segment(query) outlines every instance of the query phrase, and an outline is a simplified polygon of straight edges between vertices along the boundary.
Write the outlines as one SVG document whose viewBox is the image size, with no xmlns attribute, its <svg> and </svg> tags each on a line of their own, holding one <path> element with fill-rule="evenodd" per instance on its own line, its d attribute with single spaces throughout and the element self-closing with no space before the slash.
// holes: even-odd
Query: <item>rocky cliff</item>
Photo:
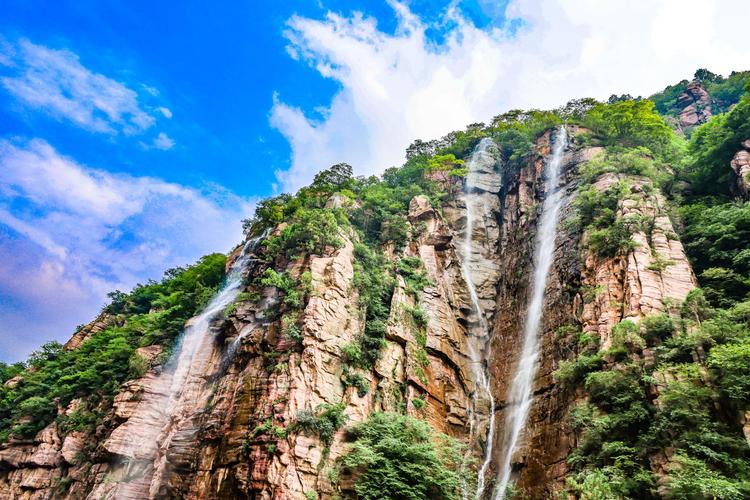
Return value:
<svg viewBox="0 0 750 500">
<path fill-rule="evenodd" d="M 682 109 L 679 113 L 679 124 L 682 129 L 695 126 L 706 122 L 713 115 L 710 96 L 700 81 L 693 80 L 677 98 L 677 106 Z"/>
<path fill-rule="evenodd" d="M 357 273 L 363 273 L 357 251 L 362 235 L 347 226 L 340 229 L 340 244 L 289 256 L 270 256 L 261 244 L 245 257 L 241 246 L 229 256 L 228 269 L 242 259 L 242 300 L 212 318 L 184 374 L 176 373 L 160 356 L 160 345 L 144 346 L 137 351 L 148 367 L 141 377 L 124 382 L 113 400 L 99 403 L 103 417 L 92 430 L 62 431 L 56 419 L 30 439 L 12 438 L 0 447 L 0 499 L 84 498 L 332 498 L 354 494 L 354 477 L 337 477 L 337 460 L 347 451 L 346 425 L 333 428 L 330 435 L 304 427 L 300 422 L 341 413 L 348 424 L 360 422 L 377 411 L 404 412 L 427 421 L 432 428 L 468 444 L 468 454 L 481 458 L 489 447 L 488 482 L 494 483 L 502 435 L 487 442 L 491 414 L 478 383 L 478 370 L 486 370 L 495 404 L 494 422 L 501 426 L 519 352 L 533 264 L 533 243 L 545 190 L 542 180 L 550 152 L 550 130 L 535 139 L 531 153 L 517 169 L 504 160 L 496 147 L 475 163 L 466 180 L 442 178 L 449 195 L 440 203 L 423 194 L 411 197 L 405 219 L 409 234 L 403 245 L 383 244 L 383 256 L 395 267 L 402 261 L 419 263 L 420 287 L 412 285 L 409 272 L 396 273 L 379 358 L 368 370 L 352 364 L 346 347 L 358 341 L 367 322 Z M 554 263 L 547 282 L 541 332 L 541 352 L 534 383 L 534 396 L 523 439 L 512 460 L 516 484 L 531 498 L 550 498 L 565 490 L 571 452 L 579 443 L 567 420 L 571 407 L 588 398 L 581 385 L 561 383 L 554 375 L 562 363 L 575 357 L 577 342 L 568 332 L 574 330 L 591 335 L 604 350 L 611 346 L 614 325 L 660 313 L 673 315 L 697 283 L 669 215 L 665 196 L 650 178 L 621 171 L 605 172 L 583 182 L 581 170 L 605 151 L 589 142 L 590 131 L 572 125 L 567 127 L 571 138 L 562 163 L 563 207 L 556 237 Z M 632 246 L 603 258 L 588 245 L 589 234 L 576 224 L 577 200 L 584 182 L 603 193 L 617 184 L 628 187 L 615 209 L 614 218 L 640 221 L 631 234 Z M 302 303 L 292 311 L 281 288 L 261 279 L 270 268 L 306 285 Z M 699 87 L 689 87 L 681 120 L 684 125 L 695 125 L 711 114 Z M 65 349 L 76 349 L 116 320 L 105 313 L 73 336 Z M 359 202 L 335 195 L 327 200 L 330 209 L 353 211 Z M 477 336 L 478 318 L 469 289 L 475 288 L 488 332 Z M 747 150 L 736 155 L 731 166 L 742 180 L 747 176 Z M 81 403 L 80 397 L 56 412 L 71 416 Z M 462 271 L 462 259 L 472 260 L 471 284 Z M 468 225 L 469 203 L 483 207 Z M 667 461 L 654 459 L 654 471 L 664 473 Z M 177 376 L 185 378 L 177 398 L 173 394 Z M 472 245 L 468 252 L 460 247 L 468 232 Z M 650 351 L 644 348 L 633 356 L 647 360 Z M 465 181 L 472 196 L 459 196 Z M 284 222 L 273 229 L 272 236 L 284 232 Z"/>
</svg>

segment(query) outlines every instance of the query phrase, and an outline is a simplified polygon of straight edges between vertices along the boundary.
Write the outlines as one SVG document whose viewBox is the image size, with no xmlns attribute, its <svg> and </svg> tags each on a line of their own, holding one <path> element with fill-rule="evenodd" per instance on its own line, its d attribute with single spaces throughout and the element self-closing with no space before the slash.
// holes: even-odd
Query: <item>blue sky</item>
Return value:
<svg viewBox="0 0 750 500">
<path fill-rule="evenodd" d="M 646 95 L 690 75 L 699 65 L 726 73 L 750 59 L 741 35 L 741 0 L 706 5 L 697 1 L 627 2 L 627 9 L 609 2 L 569 1 L 411 1 L 212 2 L 78 1 L 7 0 L 0 21 L 0 360 L 21 360 L 35 347 L 50 339 L 66 340 L 76 325 L 90 320 L 104 303 L 107 290 L 124 289 L 212 251 L 227 251 L 241 239 L 240 219 L 251 214 L 256 199 L 304 186 L 318 170 L 343 160 L 351 163 L 359 174 L 377 173 L 402 161 L 404 148 L 415 138 L 432 138 L 515 107 L 554 107 L 574 97 L 627 93 Z M 684 32 L 699 6 L 703 25 L 699 33 Z"/>
</svg>

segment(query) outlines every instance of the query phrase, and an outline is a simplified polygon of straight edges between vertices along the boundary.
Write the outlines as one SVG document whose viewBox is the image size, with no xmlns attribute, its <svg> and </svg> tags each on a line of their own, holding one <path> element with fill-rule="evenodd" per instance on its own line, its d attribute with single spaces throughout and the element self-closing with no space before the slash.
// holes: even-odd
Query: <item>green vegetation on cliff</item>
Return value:
<svg viewBox="0 0 750 500">
<path fill-rule="evenodd" d="M 409 203 L 417 194 L 427 197 L 438 212 L 454 201 L 466 173 L 465 160 L 482 137 L 496 141 L 504 174 L 513 175 L 537 159 L 539 137 L 563 123 L 575 126 L 574 144 L 601 147 L 601 151 L 577 172 L 576 217 L 565 222 L 583 234 L 583 256 L 601 262 L 625 258 L 636 248 L 635 233 L 651 236 L 655 217 L 626 215 L 622 205 L 662 196 L 676 227 L 701 285 L 681 304 L 668 304 L 668 312 L 614 325 L 606 349 L 597 335 L 570 326 L 559 330 L 560 337 L 572 338 L 575 356 L 561 362 L 554 378 L 584 400 L 570 410 L 568 422 L 576 440 L 569 458 L 568 491 L 583 498 L 747 498 L 750 494 L 750 449 L 741 428 L 750 403 L 750 202 L 734 200 L 729 187 L 731 158 L 750 133 L 750 95 L 740 96 L 749 74 L 737 72 L 726 79 L 701 70 L 697 75 L 722 113 L 695 130 L 689 140 L 674 131 L 663 117 L 678 114 L 677 97 L 689 83 L 684 81 L 647 100 L 618 97 L 605 104 L 583 98 L 554 111 L 513 110 L 435 141 L 416 141 L 408 148 L 403 166 L 387 168 L 382 176 L 354 177 L 351 166 L 340 163 L 318 174 L 312 184 L 293 195 L 285 194 L 261 202 L 252 218 L 242 222 L 247 236 L 265 235 L 261 257 L 266 269 L 254 278 L 253 285 L 275 288 L 279 301 L 269 319 L 277 322 L 288 345 L 262 353 L 279 370 L 303 345 L 302 315 L 312 292 L 310 273 L 303 272 L 312 255 L 328 255 L 352 241 L 354 258 L 354 287 L 362 328 L 341 350 L 343 383 L 363 398 L 371 388 L 372 372 L 386 343 L 392 298 L 399 282 L 415 305 L 402 316 L 414 326 L 419 370 L 428 366 L 426 316 L 419 303 L 421 292 L 431 285 L 411 242 L 424 231 L 424 224 L 408 220 Z M 102 317 L 102 329 L 68 352 L 55 342 L 41 347 L 24 366 L 0 364 L 0 443 L 12 437 L 28 438 L 56 419 L 61 431 L 92 430 L 107 412 L 121 383 L 167 361 L 171 347 L 188 319 L 199 311 L 222 283 L 226 257 L 210 254 L 193 266 L 167 271 L 163 280 L 138 286 L 129 294 L 114 291 Z M 434 433 L 426 422 L 403 414 L 376 413 L 348 429 L 349 447 L 337 464 L 360 498 L 457 498 L 464 473 L 461 447 L 451 438 Z M 346 420 L 344 401 L 300 411 L 288 426 L 273 418 L 250 425 L 248 440 L 265 435 L 280 441 L 295 432 L 316 436 L 327 449 Z M 150 362 L 136 353 L 137 347 L 160 345 L 163 353 Z M 661 272 L 671 263 L 657 254 L 649 269 Z M 603 190 L 593 186 L 606 175 L 618 177 Z M 60 413 L 77 397 L 84 402 L 68 415 Z M 600 291 L 580 289 L 584 302 Z M 416 396 L 413 406 L 423 411 L 427 402 Z M 268 443 L 267 451 L 276 450 L 276 441 Z"/>
<path fill-rule="evenodd" d="M 189 267 L 172 269 L 166 272 L 162 281 L 139 285 L 130 293 L 112 292 L 112 302 L 104 308 L 106 327 L 85 340 L 75 349 L 65 351 L 59 343 L 53 342 L 46 344 L 29 358 L 27 371 L 22 372 L 18 383 L 0 385 L 0 443 L 11 437 L 29 438 L 57 417 L 64 430 L 88 430 L 107 409 L 106 403 L 116 394 L 121 383 L 130 377 L 143 375 L 144 362 L 134 350 L 157 343 L 166 349 L 158 362 L 166 360 L 170 346 L 188 319 L 202 309 L 223 281 L 226 257 L 220 254 L 211 254 Z M 84 398 L 83 404 L 71 415 L 58 417 L 58 407 L 66 407 L 74 398 Z M 17 366 L 9 372 L 18 374 Z"/>
<path fill-rule="evenodd" d="M 626 218 L 617 214 L 617 207 L 631 195 L 627 185 L 617 184 L 602 192 L 588 185 L 604 173 L 618 173 L 647 178 L 669 195 L 668 202 L 701 288 L 691 291 L 683 304 L 671 304 L 671 314 L 646 316 L 640 324 L 625 320 L 611 330 L 611 345 L 604 350 L 581 334 L 576 359 L 562 362 L 555 376 L 561 383 L 582 389 L 588 398 L 570 411 L 569 422 L 578 444 L 567 460 L 574 473 L 568 477 L 569 490 L 584 498 L 708 498 L 737 499 L 750 497 L 750 448 L 742 430 L 742 415 L 750 409 L 750 264 L 747 258 L 750 226 L 750 203 L 732 200 L 729 162 L 742 141 L 750 137 L 750 97 L 747 93 L 735 108 L 696 129 L 685 149 L 677 135 L 665 127 L 639 128 L 638 138 L 611 134 L 605 153 L 584 166 L 577 204 L 580 222 L 588 235 L 584 245 L 602 259 L 626 254 L 633 248 L 628 232 L 641 231 L 650 234 L 648 221 L 631 219 L 629 231 Z M 739 76 L 713 80 L 714 91 L 736 84 Z M 666 476 L 656 475 L 660 463 Z"/>
<path fill-rule="evenodd" d="M 339 462 L 341 473 L 351 475 L 357 497 L 364 500 L 394 499 L 415 500 L 425 499 L 452 500 L 460 498 L 462 481 L 467 481 L 470 472 L 464 467 L 463 448 L 455 439 L 434 432 L 428 423 L 410 416 L 394 413 L 379 413 L 374 413 L 365 421 L 355 425 L 347 433 L 352 443 Z"/>
<path fill-rule="evenodd" d="M 724 113 L 734 104 L 738 102 L 744 91 L 744 87 L 750 82 L 750 71 L 738 72 L 733 72 L 726 78 L 704 69 L 698 69 L 693 78 L 704 87 L 710 96 L 714 114 Z M 678 103 L 678 98 L 686 89 L 690 82 L 686 79 L 676 84 L 667 87 L 662 91 L 648 98 L 654 102 L 659 113 L 666 116 L 676 117 L 682 108 Z"/>
</svg>

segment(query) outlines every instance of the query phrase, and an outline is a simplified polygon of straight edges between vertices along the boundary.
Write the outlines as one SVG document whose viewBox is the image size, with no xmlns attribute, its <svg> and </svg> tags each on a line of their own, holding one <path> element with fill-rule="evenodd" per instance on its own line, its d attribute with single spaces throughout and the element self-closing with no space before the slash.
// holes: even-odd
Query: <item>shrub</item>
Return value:
<svg viewBox="0 0 750 500">
<path fill-rule="evenodd" d="M 673 463 L 669 471 L 669 480 L 667 484 L 669 488 L 668 498 L 707 498 L 727 500 L 740 500 L 746 498 L 750 490 L 747 485 L 734 481 L 711 469 L 702 461 L 679 453 L 674 456 Z"/>
<path fill-rule="evenodd" d="M 403 276 L 406 283 L 406 291 L 415 296 L 433 283 L 427 278 L 426 272 L 422 268 L 421 258 L 408 256 L 399 260 L 397 267 L 398 272 Z"/>
<path fill-rule="evenodd" d="M 569 489 L 579 494 L 578 498 L 582 500 L 617 500 L 622 498 L 626 498 L 625 492 L 622 487 L 623 479 L 616 469 L 608 468 L 603 470 L 599 469 L 587 470 L 572 477 L 568 477 L 566 483 Z"/>
<path fill-rule="evenodd" d="M 263 285 L 277 288 L 284 295 L 283 302 L 286 306 L 294 309 L 299 308 L 303 305 L 303 301 L 310 290 L 309 281 L 309 276 L 303 275 L 298 283 L 286 270 L 280 273 L 271 268 L 265 270 L 264 277 L 260 280 Z"/>
<path fill-rule="evenodd" d="M 299 412 L 293 426 L 293 430 L 298 430 L 306 434 L 317 435 L 326 448 L 330 446 L 337 430 L 346 423 L 348 417 L 344 412 L 346 405 L 343 403 L 333 405 L 324 403 L 320 405 L 313 411 L 304 410 Z"/>
<path fill-rule="evenodd" d="M 132 378 L 140 378 L 147 372 L 149 368 L 149 364 L 147 360 L 142 356 L 134 351 L 128 362 L 130 372 L 129 376 Z"/>
<path fill-rule="evenodd" d="M 691 181 L 694 192 L 701 194 L 717 194 L 727 196 L 729 180 L 733 174 L 731 169 L 727 168 L 734 154 L 738 151 L 740 143 L 750 137 L 750 94 L 746 93 L 740 101 L 730 112 L 712 117 L 709 121 L 696 129 L 692 135 L 688 148 L 692 161 L 687 170 Z"/>
<path fill-rule="evenodd" d="M 322 255 L 329 246 L 335 249 L 341 248 L 343 242 L 339 236 L 340 226 L 346 220 L 337 209 L 311 208 L 300 208 L 295 213 L 288 225 L 283 228 L 278 235 L 267 238 L 264 243 L 270 255 L 274 256 L 281 254 L 291 257 L 301 254 L 315 254 Z"/>
<path fill-rule="evenodd" d="M 614 350 L 625 349 L 631 352 L 641 349 L 646 346 L 643 339 L 640 335 L 640 330 L 637 324 L 630 320 L 625 320 L 613 326 L 612 331 L 612 349 Z"/>
<path fill-rule="evenodd" d="M 345 364 L 355 367 L 362 368 L 368 368 L 363 362 L 364 361 L 363 357 L 362 348 L 360 344 L 355 342 L 344 344 L 344 346 L 341 349 L 342 355 L 342 359 Z"/>
<path fill-rule="evenodd" d="M 458 499 L 462 475 L 469 473 L 462 468 L 462 449 L 458 442 L 448 436 L 436 434 L 427 423 L 405 415 L 390 413 L 374 413 L 365 421 L 353 427 L 348 434 L 353 443 L 339 461 L 344 473 L 351 474 L 354 480 L 354 488 L 358 497 L 364 500 L 378 500 L 384 498 L 397 498 L 413 500 L 428 498 L 435 499 Z"/>
<path fill-rule="evenodd" d="M 283 316 L 281 322 L 282 330 L 283 334 L 286 339 L 297 343 L 301 342 L 303 338 L 301 330 L 297 324 L 299 317 L 298 313 L 294 312 Z"/>
<path fill-rule="evenodd" d="M 635 249 L 635 244 L 632 238 L 634 227 L 632 222 L 624 218 L 617 218 L 609 227 L 600 229 L 594 229 L 588 232 L 588 246 L 594 254 L 601 258 L 611 258 L 615 256 L 619 253 L 626 253 Z"/>
<path fill-rule="evenodd" d="M 417 305 L 413 307 L 406 306 L 407 311 L 413 321 L 415 326 L 420 330 L 425 329 L 428 323 L 428 320 L 425 313 L 423 309 Z"/>
<path fill-rule="evenodd" d="M 359 302 L 365 318 L 365 324 L 363 334 L 359 340 L 361 355 L 358 366 L 364 368 L 372 365 L 378 358 L 381 350 L 385 344 L 386 325 L 390 312 L 390 304 L 395 283 L 389 272 L 389 263 L 381 253 L 372 250 L 365 245 L 357 243 L 354 249 L 356 259 L 354 267 L 354 285 L 359 293 Z"/>
<path fill-rule="evenodd" d="M 601 175 L 605 173 L 620 173 L 641 176 L 657 181 L 663 180 L 663 175 L 659 175 L 666 170 L 665 166 L 655 161 L 652 152 L 643 147 L 633 148 L 609 147 L 604 152 L 581 166 L 580 171 L 584 183 L 592 183 Z"/>
<path fill-rule="evenodd" d="M 645 317 L 642 322 L 644 329 L 644 336 L 647 343 L 652 344 L 657 341 L 662 341 L 672 336 L 675 330 L 674 324 L 670 316 L 665 313 L 660 314 L 653 314 Z"/>
<path fill-rule="evenodd" d="M 594 372 L 587 375 L 585 385 L 593 403 L 606 411 L 627 410 L 631 403 L 643 400 L 644 396 L 643 391 L 639 384 L 638 378 L 630 371 L 618 371 L 613 370 L 607 371 Z"/>
<path fill-rule="evenodd" d="M 603 361 L 601 354 L 597 353 L 593 354 L 584 354 L 580 355 L 573 361 L 565 360 L 561 361 L 558 368 L 553 375 L 556 381 L 571 386 L 585 379 L 586 375 L 601 368 Z"/>
<path fill-rule="evenodd" d="M 412 399 L 412 404 L 416 410 L 420 411 L 425 408 L 426 404 L 427 404 L 425 399 L 420 397 L 416 397 Z"/>
<path fill-rule="evenodd" d="M 260 201 L 257 205 L 253 217 L 242 221 L 243 230 L 247 236 L 252 236 L 260 235 L 264 230 L 275 227 L 291 214 L 290 208 L 292 197 L 288 194 L 282 194 L 282 195 Z"/>
<path fill-rule="evenodd" d="M 728 398 L 744 409 L 750 406 L 750 339 L 745 339 L 744 341 L 717 346 L 712 349 L 709 356 L 708 364 L 714 375 L 714 380 Z"/>
<path fill-rule="evenodd" d="M 57 425 L 61 433 L 65 434 L 76 431 L 79 432 L 87 432 L 92 430 L 101 416 L 84 408 L 86 407 L 80 407 L 69 414 L 62 414 L 57 417 Z"/>
<path fill-rule="evenodd" d="M 406 217 L 402 215 L 393 215 L 384 220 L 381 227 L 380 238 L 381 243 L 385 243 L 392 241 L 395 245 L 396 250 L 404 247 L 408 239 L 411 226 L 410 225 Z"/>
<path fill-rule="evenodd" d="M 671 143 L 673 132 L 663 119 L 656 111 L 653 102 L 646 100 L 625 100 L 609 104 L 598 104 L 589 111 L 584 120 L 584 125 L 593 130 L 606 144 L 621 145 L 628 147 L 644 147 L 656 153 L 666 153 Z"/>
<path fill-rule="evenodd" d="M 707 319 L 713 314 L 713 311 L 705 297 L 705 295 L 700 288 L 695 288 L 688 293 L 681 306 L 681 315 L 684 319 L 695 322 L 698 324 Z"/>
<path fill-rule="evenodd" d="M 345 387 L 355 387 L 357 391 L 358 397 L 364 397 L 369 391 L 370 387 L 370 383 L 364 376 L 360 374 L 347 369 L 344 370 L 343 377 L 343 383 Z"/>
</svg>

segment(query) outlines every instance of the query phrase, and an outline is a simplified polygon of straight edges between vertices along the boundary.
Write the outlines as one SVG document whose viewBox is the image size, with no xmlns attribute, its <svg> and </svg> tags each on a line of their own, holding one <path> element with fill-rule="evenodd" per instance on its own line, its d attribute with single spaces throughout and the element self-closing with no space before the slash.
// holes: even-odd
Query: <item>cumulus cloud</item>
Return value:
<svg viewBox="0 0 750 500">
<path fill-rule="evenodd" d="M 112 173 L 88 167 L 62 155 L 42 139 L 28 141 L 0 140 L 0 260 L 0 339 L 0 358 L 21 358 L 47 338 L 68 338 L 74 325 L 91 319 L 104 302 L 106 293 L 115 289 L 128 289 L 138 282 L 150 278 L 158 278 L 166 268 L 193 262 L 198 256 L 217 250 L 228 250 L 241 239 L 240 219 L 252 212 L 252 201 L 238 197 L 215 185 L 199 190 L 153 178 Z"/>
<path fill-rule="evenodd" d="M 511 0 L 504 12 L 505 26 L 480 29 L 451 7 L 435 27 L 427 24 L 402 3 L 391 1 L 399 23 L 393 34 L 379 29 L 376 19 L 356 13 L 348 17 L 329 12 L 323 20 L 294 16 L 288 22 L 287 36 L 289 56 L 313 66 L 321 76 L 340 83 L 340 89 L 324 109 L 316 109 L 315 117 L 276 96 L 269 120 L 289 140 L 292 150 L 291 167 L 276 174 L 284 190 L 294 190 L 309 182 L 317 171 L 342 160 L 351 163 L 359 174 L 375 173 L 403 161 L 403 151 L 414 138 L 430 139 L 513 108 L 552 108 L 578 97 L 607 98 L 612 92 L 647 96 L 669 84 L 689 77 L 698 66 L 725 73 L 745 69 L 749 53 L 742 16 L 746 6 L 742 0 L 703 2 L 699 0 L 634 0 L 628 3 L 581 0 L 546 0 L 538 2 Z M 443 30 L 450 27 L 439 45 L 428 38 L 428 28 Z"/>
<path fill-rule="evenodd" d="M 27 40 L 20 40 L 15 46 L 5 47 L 0 58 L 0 63 L 12 69 L 11 75 L 0 79 L 3 87 L 25 107 L 42 111 L 59 120 L 65 120 L 89 131 L 111 134 L 120 132 L 131 135 L 141 133 L 155 124 L 156 120 L 153 112 L 140 103 L 136 92 L 124 84 L 101 74 L 92 71 L 81 64 L 79 56 L 68 50 L 57 50 L 35 44 Z M 162 108 L 170 114 L 168 108 Z"/>
</svg>

